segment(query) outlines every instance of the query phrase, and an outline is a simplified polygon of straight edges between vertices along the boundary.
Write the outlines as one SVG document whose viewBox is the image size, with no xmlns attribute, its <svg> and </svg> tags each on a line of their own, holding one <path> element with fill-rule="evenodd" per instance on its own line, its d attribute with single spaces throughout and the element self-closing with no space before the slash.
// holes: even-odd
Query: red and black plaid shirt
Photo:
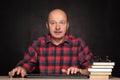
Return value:
<svg viewBox="0 0 120 80">
<path fill-rule="evenodd" d="M 39 70 L 40 74 L 62 74 L 61 69 L 66 69 L 72 66 L 80 68 L 85 68 L 91 65 L 92 64 L 91 59 L 92 61 L 92 53 L 89 49 L 80 38 L 75 37 L 71 35 L 68 35 L 68 33 L 65 37 L 64 42 L 58 45 L 54 45 L 51 40 L 51 38 L 49 34 L 48 33 L 45 37 L 41 37 L 37 39 L 37 40 L 33 42 L 33 44 L 29 47 L 24 56 L 24 59 L 23 60 L 19 62 L 17 66 L 22 66 L 27 70 L 25 71 L 30 72 L 34 70 L 36 64 L 39 65 Z"/>
</svg>

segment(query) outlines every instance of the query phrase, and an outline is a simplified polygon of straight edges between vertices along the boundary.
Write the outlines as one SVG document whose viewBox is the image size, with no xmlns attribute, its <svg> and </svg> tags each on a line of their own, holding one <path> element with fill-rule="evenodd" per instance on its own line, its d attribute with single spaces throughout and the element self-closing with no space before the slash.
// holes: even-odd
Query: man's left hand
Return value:
<svg viewBox="0 0 120 80">
<path fill-rule="evenodd" d="M 72 74 L 77 74 L 79 72 L 80 74 L 81 69 L 80 69 L 76 67 L 70 67 L 66 70 L 67 69 L 62 69 L 62 73 L 66 73 L 67 75 Z"/>
</svg>

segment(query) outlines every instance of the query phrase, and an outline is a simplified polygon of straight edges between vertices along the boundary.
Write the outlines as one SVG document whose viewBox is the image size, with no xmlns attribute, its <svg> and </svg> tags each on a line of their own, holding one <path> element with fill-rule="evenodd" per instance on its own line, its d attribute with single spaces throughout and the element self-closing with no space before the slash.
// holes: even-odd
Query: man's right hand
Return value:
<svg viewBox="0 0 120 80">
<path fill-rule="evenodd" d="M 8 74 L 11 79 L 14 75 L 21 75 L 21 77 L 25 77 L 26 73 L 26 71 L 23 67 L 19 66 L 15 68 L 8 73 Z"/>
</svg>

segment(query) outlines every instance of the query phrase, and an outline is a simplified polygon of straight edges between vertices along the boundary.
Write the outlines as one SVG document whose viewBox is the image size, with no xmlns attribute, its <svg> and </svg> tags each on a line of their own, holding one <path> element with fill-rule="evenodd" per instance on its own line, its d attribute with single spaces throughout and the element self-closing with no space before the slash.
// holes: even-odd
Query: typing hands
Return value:
<svg viewBox="0 0 120 80">
<path fill-rule="evenodd" d="M 21 75 L 21 77 L 25 77 L 26 73 L 25 69 L 19 66 L 20 67 L 17 67 L 12 70 L 8 73 L 9 77 L 11 78 L 15 76 Z"/>
<path fill-rule="evenodd" d="M 19 76 L 18 75 L 21 77 L 25 77 L 27 73 L 26 72 L 24 68 L 19 66 L 20 67 L 17 67 L 12 70 L 8 73 L 9 77 L 11 78 L 15 76 Z M 67 74 L 67 75 L 74 74 L 81 73 L 81 69 L 74 67 L 70 67 L 66 70 L 67 69 L 62 69 L 62 73 Z"/>
</svg>

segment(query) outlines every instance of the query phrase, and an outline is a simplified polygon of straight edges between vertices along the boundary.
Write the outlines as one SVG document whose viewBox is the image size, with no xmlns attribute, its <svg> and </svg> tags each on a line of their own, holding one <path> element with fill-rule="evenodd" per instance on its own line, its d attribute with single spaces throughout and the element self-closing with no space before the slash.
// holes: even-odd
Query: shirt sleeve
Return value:
<svg viewBox="0 0 120 80">
<path fill-rule="evenodd" d="M 83 68 L 87 68 L 91 66 L 93 62 L 93 54 L 89 48 L 85 43 L 84 41 L 79 38 L 79 43 L 80 41 L 79 46 L 79 50 L 78 57 L 80 65 L 79 67 L 85 69 Z"/>
<path fill-rule="evenodd" d="M 32 72 L 34 70 L 37 63 L 37 55 L 38 55 L 36 50 L 36 46 L 34 42 L 30 47 L 29 45 L 29 47 L 26 51 L 24 55 L 24 57 L 21 61 L 20 60 L 16 66 L 22 66 L 26 71 L 28 73 Z"/>
</svg>

